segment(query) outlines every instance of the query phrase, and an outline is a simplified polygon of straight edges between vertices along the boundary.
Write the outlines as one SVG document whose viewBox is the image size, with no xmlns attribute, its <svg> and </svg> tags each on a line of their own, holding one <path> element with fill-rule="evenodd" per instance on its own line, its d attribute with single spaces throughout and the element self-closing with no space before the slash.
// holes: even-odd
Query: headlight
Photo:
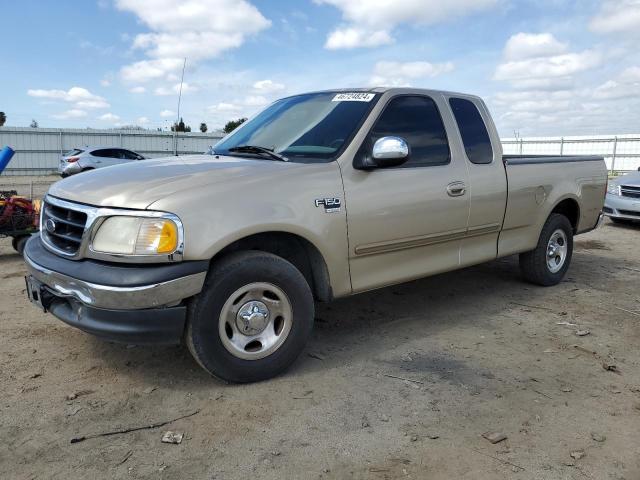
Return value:
<svg viewBox="0 0 640 480">
<path fill-rule="evenodd" d="M 175 221 L 167 218 L 157 217 L 113 216 L 103 221 L 92 241 L 92 250 L 99 253 L 130 255 L 167 255 L 175 252 L 179 245 L 179 227 Z"/>
<path fill-rule="evenodd" d="M 617 183 L 609 182 L 607 186 L 607 193 L 612 195 L 616 195 L 619 196 L 620 194 L 620 187 Z"/>
</svg>

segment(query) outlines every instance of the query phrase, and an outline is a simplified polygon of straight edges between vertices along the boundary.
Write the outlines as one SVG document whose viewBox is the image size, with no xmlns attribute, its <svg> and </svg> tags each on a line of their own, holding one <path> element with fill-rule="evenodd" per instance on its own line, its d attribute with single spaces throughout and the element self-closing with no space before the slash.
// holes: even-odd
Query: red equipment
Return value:
<svg viewBox="0 0 640 480">
<path fill-rule="evenodd" d="M 30 235 L 38 230 L 39 204 L 24 197 L 18 196 L 16 191 L 0 191 L 0 237 L 12 237 L 12 242 L 13 248 L 21 254 Z"/>
</svg>

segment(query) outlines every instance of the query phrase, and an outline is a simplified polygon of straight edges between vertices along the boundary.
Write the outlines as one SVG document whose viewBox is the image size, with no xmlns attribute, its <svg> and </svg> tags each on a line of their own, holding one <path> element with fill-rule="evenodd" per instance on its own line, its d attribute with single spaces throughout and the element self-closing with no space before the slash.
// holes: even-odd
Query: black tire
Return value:
<svg viewBox="0 0 640 480">
<path fill-rule="evenodd" d="M 569 268 L 572 256 L 573 248 L 573 229 L 571 223 L 564 215 L 558 214 L 551 214 L 543 226 L 536 248 L 532 251 L 520 254 L 519 259 L 520 268 L 523 278 L 532 283 L 544 286 L 551 286 L 560 283 Z M 566 237 L 567 253 L 561 268 L 556 272 L 552 272 L 547 264 L 548 246 L 550 238 L 557 230 L 562 230 Z"/>
<path fill-rule="evenodd" d="M 213 265 L 208 275 L 202 292 L 193 299 L 189 305 L 185 342 L 196 361 L 210 374 L 222 380 L 238 383 L 261 381 L 278 375 L 293 363 L 305 347 L 313 326 L 314 312 L 313 297 L 309 286 L 301 272 L 289 262 L 273 254 L 257 251 L 234 252 Z M 291 328 L 283 343 L 273 352 L 264 358 L 247 360 L 232 354 L 223 343 L 219 330 L 220 315 L 227 300 L 239 289 L 256 282 L 265 282 L 276 286 L 284 292 L 291 306 L 292 315 Z"/>
<path fill-rule="evenodd" d="M 16 252 L 18 252 L 22 257 L 26 244 L 30 237 L 29 235 L 25 235 L 18 237 L 14 237 L 12 240 L 12 246 Z"/>
</svg>

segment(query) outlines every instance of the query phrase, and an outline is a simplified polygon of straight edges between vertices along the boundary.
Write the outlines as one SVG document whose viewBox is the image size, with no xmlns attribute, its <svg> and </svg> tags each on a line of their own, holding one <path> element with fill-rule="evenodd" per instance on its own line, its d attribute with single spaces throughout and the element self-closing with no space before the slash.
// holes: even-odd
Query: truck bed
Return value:
<svg viewBox="0 0 640 480">
<path fill-rule="evenodd" d="M 607 181 L 607 171 L 603 156 L 509 155 L 502 155 L 507 182 L 507 202 L 503 226 L 498 245 L 499 256 L 531 250 L 536 246 L 539 233 L 552 208 L 560 208 L 572 221 L 576 235 L 590 230 L 596 227 L 605 194 Z"/>
</svg>

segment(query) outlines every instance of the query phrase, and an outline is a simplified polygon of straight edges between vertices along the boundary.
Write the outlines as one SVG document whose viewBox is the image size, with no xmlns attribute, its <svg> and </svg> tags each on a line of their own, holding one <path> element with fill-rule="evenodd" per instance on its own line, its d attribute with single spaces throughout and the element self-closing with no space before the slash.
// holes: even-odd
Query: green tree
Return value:
<svg viewBox="0 0 640 480">
<path fill-rule="evenodd" d="M 248 119 L 243 117 L 236 120 L 232 120 L 228 122 L 227 122 L 223 129 L 223 132 L 228 134 L 234 130 Z"/>
<path fill-rule="evenodd" d="M 202 133 L 206 133 L 208 129 L 206 123 L 202 122 L 199 128 Z"/>
<path fill-rule="evenodd" d="M 32 121 L 30 125 L 31 128 L 39 128 L 39 126 L 38 122 L 34 119 L 32 119 Z"/>
<path fill-rule="evenodd" d="M 182 118 L 181 117 L 179 122 L 173 124 L 171 128 L 171 131 L 182 132 L 191 132 L 191 127 L 185 124 Z"/>
<path fill-rule="evenodd" d="M 0 127 L 4 126 L 5 123 L 7 118 L 5 112 L 0 111 Z"/>
</svg>

